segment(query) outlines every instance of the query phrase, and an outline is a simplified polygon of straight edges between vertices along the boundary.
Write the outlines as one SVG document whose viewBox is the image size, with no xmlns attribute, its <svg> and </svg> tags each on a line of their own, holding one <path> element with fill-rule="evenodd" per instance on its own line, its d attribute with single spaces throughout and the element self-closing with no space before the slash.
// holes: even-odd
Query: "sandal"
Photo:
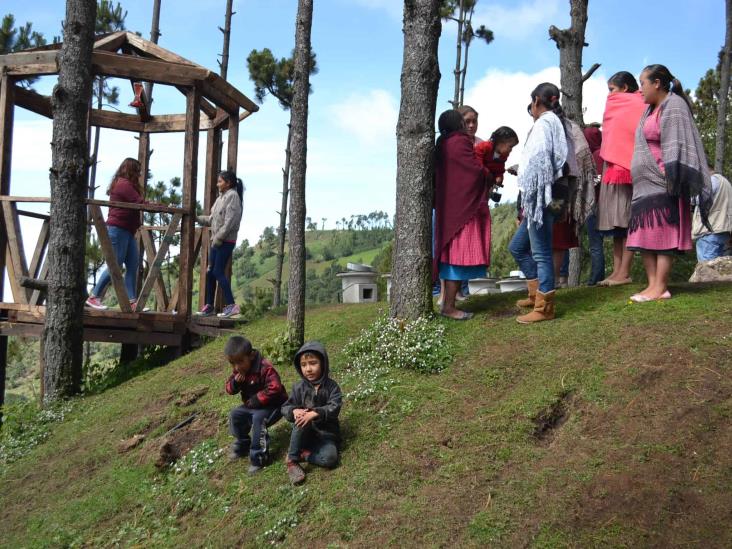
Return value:
<svg viewBox="0 0 732 549">
<path fill-rule="evenodd" d="M 474 317 L 474 313 L 463 311 L 462 310 L 462 315 L 459 317 L 453 317 L 449 315 L 442 312 L 440 312 L 440 315 L 444 317 L 452 320 L 461 321 L 465 321 L 470 319 Z"/>
</svg>

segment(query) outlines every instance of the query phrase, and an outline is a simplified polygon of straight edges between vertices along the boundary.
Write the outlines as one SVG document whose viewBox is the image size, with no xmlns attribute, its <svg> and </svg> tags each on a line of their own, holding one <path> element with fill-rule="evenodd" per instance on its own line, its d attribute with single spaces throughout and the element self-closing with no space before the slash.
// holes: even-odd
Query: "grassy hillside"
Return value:
<svg viewBox="0 0 732 549">
<path fill-rule="evenodd" d="M 515 323 L 514 294 L 472 298 L 465 307 L 477 313 L 471 322 L 444 322 L 455 359 L 442 373 L 428 376 L 408 371 L 397 371 L 387 389 L 361 401 L 348 397 L 341 417 L 345 439 L 340 467 L 332 471 L 310 470 L 305 485 L 294 488 L 288 485 L 283 462 L 289 427 L 282 422 L 273 428 L 275 463 L 255 477 L 246 476 L 246 462 L 229 463 L 220 451 L 229 444 L 225 417 L 237 398 L 224 395 L 223 382 L 228 368 L 221 354 L 222 340 L 101 394 L 77 400 L 61 422 L 53 424 L 48 439 L 0 471 L 0 516 L 3 547 L 131 546 L 290 547 L 458 546 L 477 547 L 725 547 L 732 545 L 732 313 L 730 285 L 678 285 L 671 301 L 632 305 L 627 298 L 637 287 L 559 291 L 557 320 L 527 327 Z M 348 394 L 369 374 L 344 370 L 342 346 L 381 313 L 383 305 L 339 305 L 308 310 L 306 336 L 324 341 L 331 353 L 333 374 Z M 172 443 L 192 450 L 173 467 L 155 468 L 165 432 L 195 412 L 194 422 L 172 435 Z M 246 326 L 246 334 L 259 346 L 282 331 L 283 318 L 268 317 Z M 126 450 L 121 443 L 144 433 L 142 445 Z M 294 372 L 281 370 L 289 387 Z"/>
</svg>

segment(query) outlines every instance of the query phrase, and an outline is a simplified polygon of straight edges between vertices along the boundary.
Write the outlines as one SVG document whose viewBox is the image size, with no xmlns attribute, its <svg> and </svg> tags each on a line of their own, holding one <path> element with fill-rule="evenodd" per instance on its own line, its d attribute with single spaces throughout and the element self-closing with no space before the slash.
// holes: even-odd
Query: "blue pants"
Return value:
<svg viewBox="0 0 732 549">
<path fill-rule="evenodd" d="M 604 238 L 602 233 L 597 230 L 597 219 L 596 214 L 591 214 L 586 221 L 586 225 L 588 236 L 590 257 L 591 259 L 591 272 L 588 284 L 595 285 L 605 278 L 605 269 Z"/>
<path fill-rule="evenodd" d="M 328 468 L 332 468 L 336 466 L 338 459 L 338 452 L 336 444 L 333 440 L 318 437 L 311 427 L 307 426 L 303 429 L 293 425 L 288 453 L 288 459 L 295 462 L 300 462 L 300 452 L 303 450 L 308 450 L 312 453 L 307 457 L 306 461 L 315 465 Z"/>
<path fill-rule="evenodd" d="M 280 406 L 273 408 L 264 408 L 252 409 L 242 405 L 235 408 L 230 412 L 229 419 L 230 432 L 236 439 L 233 446 L 236 453 L 243 457 L 248 451 L 251 463 L 262 466 L 268 461 L 269 439 L 267 427 L 274 425 L 281 417 Z"/>
<path fill-rule="evenodd" d="M 539 291 L 547 293 L 555 289 L 555 285 L 552 252 L 552 237 L 554 216 L 549 209 L 545 208 L 543 214 L 543 223 L 540 228 L 533 222 L 529 228 L 526 217 L 521 223 L 509 245 L 509 250 L 528 280 L 539 279 Z"/>
<path fill-rule="evenodd" d="M 711 260 L 725 255 L 725 248 L 730 238 L 730 233 L 716 233 L 704 235 L 696 240 L 696 247 L 697 259 L 699 262 Z"/>
<path fill-rule="evenodd" d="M 109 235 L 118 265 L 125 268 L 124 280 L 127 293 L 130 300 L 136 299 L 136 282 L 139 263 L 139 256 L 137 244 L 133 233 L 125 229 L 114 226 L 107 226 Z M 111 283 L 111 276 L 107 267 L 102 273 L 92 291 L 93 296 L 101 296 L 106 288 Z"/>
<path fill-rule="evenodd" d="M 206 304 L 213 306 L 216 285 L 217 281 L 223 293 L 225 304 L 229 305 L 234 303 L 234 299 L 229 281 L 226 276 L 225 269 L 236 245 L 232 242 L 223 242 L 220 247 L 211 246 L 210 250 L 206 283 Z"/>
</svg>

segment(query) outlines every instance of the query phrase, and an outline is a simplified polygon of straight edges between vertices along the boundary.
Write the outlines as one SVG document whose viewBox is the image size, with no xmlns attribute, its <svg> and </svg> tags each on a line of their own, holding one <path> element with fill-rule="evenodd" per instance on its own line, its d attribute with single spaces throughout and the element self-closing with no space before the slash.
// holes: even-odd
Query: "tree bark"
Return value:
<svg viewBox="0 0 732 549">
<path fill-rule="evenodd" d="M 730 75 L 730 67 L 732 63 L 732 0 L 726 0 L 726 26 L 725 43 L 720 56 L 721 65 L 720 70 L 720 86 L 718 100 L 718 113 L 716 131 L 715 154 L 714 168 L 716 172 L 722 172 L 724 167 L 724 159 L 726 147 L 727 114 L 729 99 Z"/>
<path fill-rule="evenodd" d="M 390 316 L 401 318 L 416 318 L 432 312 L 431 288 L 432 272 L 432 231 L 431 216 L 433 189 L 434 153 L 434 126 L 437 94 L 440 77 L 437 54 L 440 33 L 439 0 L 406 0 L 404 4 L 404 43 L 400 109 L 397 130 L 397 177 L 396 212 Z"/>
<path fill-rule="evenodd" d="M 459 106 L 464 105 L 464 94 L 468 63 L 469 51 L 474 36 L 472 30 L 472 21 L 475 5 L 473 4 L 470 9 L 470 13 L 466 22 L 466 27 L 463 34 L 467 33 L 468 38 L 465 42 L 465 48 L 463 64 L 461 71 L 460 80 L 459 102 Z"/>
<path fill-rule="evenodd" d="M 293 89 L 293 99 L 290 122 L 291 140 L 291 162 L 289 232 L 290 271 L 288 289 L 288 310 L 287 315 L 290 342 L 301 345 L 304 339 L 305 303 L 305 228 L 306 206 L 305 198 L 307 147 L 307 137 L 312 18 L 313 10 L 313 0 L 299 0 L 296 21 L 295 50 Z"/>
<path fill-rule="evenodd" d="M 229 49 L 231 30 L 232 8 L 233 0 L 227 0 L 226 6 L 225 23 L 224 28 L 219 28 L 223 34 L 223 45 L 220 66 L 221 69 L 220 74 L 223 79 L 227 80 L 229 56 Z"/>
<path fill-rule="evenodd" d="M 47 309 L 43 336 L 45 361 L 44 383 L 46 392 L 44 399 L 48 402 L 78 393 L 81 387 L 83 335 L 83 314 L 85 282 L 85 247 L 87 175 L 88 163 L 87 125 L 88 107 L 92 91 L 92 71 L 91 60 L 97 4 L 90 0 L 67 0 L 64 39 L 59 58 L 59 79 L 52 93 L 53 111 L 52 167 L 50 172 L 51 190 L 50 238 L 48 246 L 49 286 Z"/>
<path fill-rule="evenodd" d="M 287 225 L 287 210 L 289 190 L 289 183 L 291 163 L 291 151 L 290 144 L 292 132 L 288 125 L 288 132 L 285 163 L 283 170 L 283 181 L 279 231 L 278 238 L 278 247 L 273 296 L 273 307 L 280 307 L 281 301 L 282 277 Z"/>
<path fill-rule="evenodd" d="M 549 37 L 555 41 L 560 53 L 560 85 L 562 93 L 562 106 L 567 117 L 584 128 L 582 108 L 582 54 L 585 43 L 585 32 L 587 21 L 587 14 L 588 0 L 570 0 L 570 6 L 571 24 L 570 28 L 561 30 L 552 25 L 549 29 Z"/>
</svg>

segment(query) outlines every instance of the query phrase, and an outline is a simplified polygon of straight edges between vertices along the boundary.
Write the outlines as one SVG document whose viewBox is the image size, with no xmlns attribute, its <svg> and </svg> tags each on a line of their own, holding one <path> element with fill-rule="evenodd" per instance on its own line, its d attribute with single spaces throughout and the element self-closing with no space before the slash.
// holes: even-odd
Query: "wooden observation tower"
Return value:
<svg viewBox="0 0 732 549">
<path fill-rule="evenodd" d="M 201 131 L 206 133 L 204 212 L 208 212 L 216 196 L 216 181 L 221 165 L 220 143 L 223 129 L 228 131 L 226 169 L 236 171 L 239 123 L 259 108 L 252 101 L 217 74 L 132 33 L 123 31 L 97 37 L 92 55 L 93 75 L 127 79 L 132 86 L 145 82 L 174 86 L 186 97 L 185 114 L 151 115 L 149 98 L 143 93 L 135 115 L 90 107 L 88 126 L 128 131 L 139 135 L 139 158 L 144 178 L 148 172 L 150 133 L 184 132 L 181 208 L 149 204 L 140 205 L 87 199 L 89 218 L 97 233 L 120 310 L 84 310 L 84 340 L 127 344 L 172 346 L 183 350 L 194 334 L 214 336 L 234 325 L 232 320 L 192 317 L 193 270 L 201 250 L 209 247 L 208 229 L 195 229 L 199 139 Z M 45 319 L 45 281 L 47 274 L 45 258 L 49 235 L 49 215 L 25 210 L 20 207 L 23 203 L 51 203 L 47 196 L 11 196 L 11 167 L 14 108 L 20 107 L 52 119 L 52 99 L 18 85 L 18 81 L 31 76 L 57 75 L 60 44 L 0 56 L 0 271 L 0 388 L 4 390 L 7 336 L 40 337 Z M 163 212 L 171 215 L 170 225 L 163 227 L 141 227 L 137 237 L 147 263 L 134 310 L 130 306 L 120 268 L 114 255 L 101 208 L 109 205 L 148 212 Z M 169 251 L 172 236 L 180 232 L 179 277 L 174 287 L 167 290 L 161 275 L 161 264 Z M 19 221 L 22 216 L 37 218 L 42 224 L 38 240 L 32 248 L 32 256 L 27 257 Z M 204 286 L 207 257 L 205 253 L 200 256 L 200 300 L 205 298 Z M 164 231 L 163 243 L 156 250 L 151 234 L 155 230 Z M 6 270 L 13 299 L 3 293 Z"/>
</svg>

